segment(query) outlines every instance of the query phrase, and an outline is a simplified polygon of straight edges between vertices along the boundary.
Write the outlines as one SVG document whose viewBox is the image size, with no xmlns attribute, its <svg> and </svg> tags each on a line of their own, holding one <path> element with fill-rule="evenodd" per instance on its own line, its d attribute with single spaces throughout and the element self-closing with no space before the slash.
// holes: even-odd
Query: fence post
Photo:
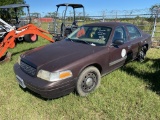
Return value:
<svg viewBox="0 0 160 120">
<path fill-rule="evenodd" d="M 156 14 L 155 13 L 154 24 L 152 32 L 152 39 L 154 36 L 154 34 L 156 30 L 156 26 L 157 20 L 158 15 Z"/>
</svg>

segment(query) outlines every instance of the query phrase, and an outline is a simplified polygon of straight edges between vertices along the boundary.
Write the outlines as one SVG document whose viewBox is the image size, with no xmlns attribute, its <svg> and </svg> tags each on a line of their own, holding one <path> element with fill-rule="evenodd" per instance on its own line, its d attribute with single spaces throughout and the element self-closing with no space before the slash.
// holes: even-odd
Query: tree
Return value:
<svg viewBox="0 0 160 120">
<path fill-rule="evenodd" d="M 159 14 L 160 16 L 160 4 L 154 4 L 156 5 L 152 5 L 151 8 L 149 8 L 151 15 L 149 19 L 148 17 L 148 21 L 151 22 L 153 21 L 153 19 L 156 21 L 158 17 Z"/>
<path fill-rule="evenodd" d="M 150 8 L 151 13 L 157 16 L 157 18 L 160 13 L 160 4 L 156 4 L 154 5 Z"/>
<path fill-rule="evenodd" d="M 19 15 L 20 14 L 16 15 L 14 10 L 12 9 L 0 9 L 0 18 L 6 21 L 7 22 L 8 22 L 13 18 L 17 19 L 16 16 L 21 16 Z M 21 3 L 26 3 L 25 0 L 0 0 L 0 6 L 12 4 L 16 4 L 20 3 L 23 4 Z M 21 13 L 21 15 L 24 14 L 23 9 L 22 8 L 18 8 L 17 10 L 18 12 L 16 13 Z"/>
<path fill-rule="evenodd" d="M 41 16 L 41 14 L 37 12 L 32 12 L 34 13 L 30 13 L 30 16 L 33 18 L 40 18 Z"/>
<path fill-rule="evenodd" d="M 24 0 L 0 0 L 0 6 L 11 4 L 24 3 L 26 3 L 26 1 Z"/>
<path fill-rule="evenodd" d="M 55 18 L 56 16 L 56 12 L 49 12 L 43 17 L 48 17 L 51 18 L 49 17 Z"/>
<path fill-rule="evenodd" d="M 154 25 L 152 33 L 152 37 L 154 37 L 154 34 L 156 30 L 156 27 L 158 16 L 160 13 L 160 4 L 157 4 L 153 5 L 150 9 L 150 10 L 152 14 L 151 18 L 152 17 L 154 16 Z"/>
</svg>

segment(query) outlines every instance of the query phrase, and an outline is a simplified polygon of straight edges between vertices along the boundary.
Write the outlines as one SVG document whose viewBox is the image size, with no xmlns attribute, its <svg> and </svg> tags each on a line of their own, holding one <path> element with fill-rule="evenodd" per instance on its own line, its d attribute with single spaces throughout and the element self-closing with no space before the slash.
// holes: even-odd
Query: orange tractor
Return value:
<svg viewBox="0 0 160 120">
<path fill-rule="evenodd" d="M 8 52 L 6 51 L 10 48 L 14 48 L 17 41 L 21 41 L 23 40 L 29 42 L 34 42 L 38 39 L 38 35 L 52 42 L 54 42 L 54 40 L 53 40 L 46 35 L 46 34 L 50 34 L 50 33 L 39 28 L 32 24 L 31 23 L 32 20 L 30 14 L 29 9 L 29 5 L 25 4 L 9 4 L 11 5 L 0 6 L 0 63 L 4 62 L 5 61 L 10 60 L 11 56 L 12 55 Z M 28 16 L 23 16 L 23 11 L 25 11 L 26 9 L 26 15 Z"/>
<path fill-rule="evenodd" d="M 32 24 L 28 24 L 28 25 L 21 27 L 16 30 L 14 30 L 14 29 L 9 32 L 8 33 L 4 38 L 2 42 L 0 42 L 0 61 L 1 63 L 6 61 L 10 60 L 11 56 L 11 54 L 6 51 L 10 48 L 14 48 L 15 46 L 16 37 L 17 38 L 23 36 L 27 34 L 33 34 L 33 33 L 42 37 L 51 42 L 54 42 L 54 40 L 48 37 L 46 34 L 50 34 L 49 32 L 45 31 L 40 28 L 39 28 Z"/>
</svg>

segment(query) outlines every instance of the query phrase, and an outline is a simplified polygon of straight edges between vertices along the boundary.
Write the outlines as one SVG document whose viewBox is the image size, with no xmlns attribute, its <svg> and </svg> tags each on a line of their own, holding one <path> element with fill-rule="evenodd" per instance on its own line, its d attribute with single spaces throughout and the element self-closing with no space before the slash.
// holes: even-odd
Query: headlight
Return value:
<svg viewBox="0 0 160 120">
<path fill-rule="evenodd" d="M 19 56 L 17 61 L 20 66 L 21 58 L 20 56 Z"/>
<path fill-rule="evenodd" d="M 38 75 L 37 73 L 37 77 L 38 77 L 45 80 L 53 82 L 54 81 L 62 80 L 67 78 L 72 77 L 72 72 L 69 70 L 57 72 L 51 72 L 44 70 L 39 70 Z"/>
</svg>

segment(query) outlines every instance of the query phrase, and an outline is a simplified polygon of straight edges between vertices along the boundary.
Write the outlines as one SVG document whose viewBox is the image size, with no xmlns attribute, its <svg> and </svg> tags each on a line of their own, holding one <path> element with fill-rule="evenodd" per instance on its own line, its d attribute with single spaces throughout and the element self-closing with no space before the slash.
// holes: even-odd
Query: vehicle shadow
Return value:
<svg viewBox="0 0 160 120">
<path fill-rule="evenodd" d="M 125 66 L 120 69 L 123 71 L 124 71 L 130 75 L 132 75 L 142 79 L 143 81 L 148 83 L 148 85 L 146 87 L 151 90 L 155 92 L 159 95 L 160 95 L 160 59 L 154 59 L 146 58 L 146 59 L 143 63 L 143 64 L 149 62 L 147 61 L 151 61 L 154 63 L 151 65 L 146 66 L 150 68 L 147 68 L 151 70 L 148 72 L 142 71 L 144 72 L 137 72 L 135 68 L 130 66 Z M 152 70 L 157 70 L 154 72 L 152 72 Z"/>
<path fill-rule="evenodd" d="M 27 92 L 32 95 L 38 98 L 39 99 L 46 101 L 49 99 L 47 99 L 42 97 L 38 94 L 34 92 L 27 88 L 23 89 L 25 88 L 22 88 L 19 84 L 19 86 L 21 89 L 22 90 L 25 92 Z"/>
</svg>

